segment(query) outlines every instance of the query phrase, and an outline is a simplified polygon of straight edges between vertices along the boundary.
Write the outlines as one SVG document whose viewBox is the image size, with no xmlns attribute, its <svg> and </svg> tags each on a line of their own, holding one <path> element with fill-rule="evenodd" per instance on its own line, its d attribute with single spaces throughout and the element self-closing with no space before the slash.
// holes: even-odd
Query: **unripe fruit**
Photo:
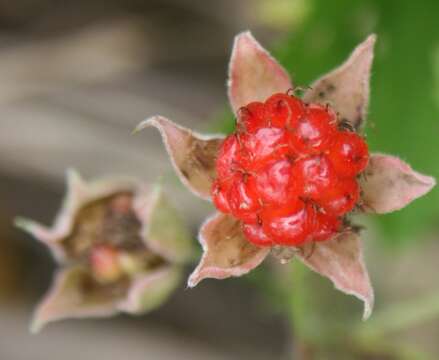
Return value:
<svg viewBox="0 0 439 360">
<path fill-rule="evenodd" d="M 118 258 L 119 254 L 117 249 L 110 245 L 99 244 L 101 245 L 96 245 L 91 249 L 89 257 L 89 262 L 91 267 L 92 273 L 97 281 L 104 284 L 110 283 L 118 280 L 122 276 L 123 272 L 120 266 Z"/>
</svg>

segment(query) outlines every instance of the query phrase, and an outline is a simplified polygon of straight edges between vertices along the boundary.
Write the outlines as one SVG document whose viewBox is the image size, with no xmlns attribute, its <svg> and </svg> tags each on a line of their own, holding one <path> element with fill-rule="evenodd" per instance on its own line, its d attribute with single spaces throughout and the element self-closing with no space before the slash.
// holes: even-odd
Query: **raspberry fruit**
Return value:
<svg viewBox="0 0 439 360">
<path fill-rule="evenodd" d="M 275 94 L 266 100 L 265 105 L 265 114 L 269 125 L 279 128 L 295 128 L 300 118 L 302 117 L 305 110 L 303 102 L 299 98 L 288 96 L 290 95 L 279 93 L 281 94 Z"/>
<path fill-rule="evenodd" d="M 257 223 L 253 224 L 249 224 L 245 223 L 242 224 L 242 228 L 243 232 L 247 239 L 256 245 L 263 246 L 269 246 L 274 245 L 272 240 L 265 232 L 262 227 L 262 225 L 257 222 Z"/>
<path fill-rule="evenodd" d="M 246 166 L 248 162 L 248 154 L 245 149 L 242 145 L 241 138 L 243 136 L 236 134 L 232 134 L 225 139 L 221 147 L 217 158 L 216 167 L 218 179 L 223 180 L 230 178 L 238 171 L 242 171 Z"/>
<path fill-rule="evenodd" d="M 282 129 L 270 127 L 265 127 L 257 130 L 255 134 L 244 134 L 240 136 L 242 143 L 243 150 L 247 155 L 250 162 L 248 169 L 254 170 L 263 166 L 273 159 L 278 159 L 288 153 L 289 149 L 286 132 Z"/>
<path fill-rule="evenodd" d="M 343 230 L 343 217 L 355 207 L 360 195 L 360 189 L 356 178 L 367 166 L 369 156 L 367 144 L 358 134 L 337 127 L 337 117 L 330 107 L 316 104 L 307 104 L 297 97 L 279 93 L 271 96 L 264 102 L 252 102 L 238 111 L 237 130 L 224 140 L 219 151 L 216 163 L 217 178 L 212 185 L 212 196 L 214 204 L 220 211 L 231 214 L 240 220 L 243 233 L 248 240 L 258 246 L 297 246 L 309 241 L 324 241 L 330 239 L 338 232 Z"/>
<path fill-rule="evenodd" d="M 341 226 L 342 222 L 338 217 L 319 212 L 316 216 L 316 221 L 318 225 L 316 230 L 313 234 L 313 241 L 323 241 L 331 238 L 334 234 L 334 233 L 338 232 Z"/>
<path fill-rule="evenodd" d="M 257 217 L 257 211 L 260 210 L 261 206 L 256 188 L 256 181 L 253 176 L 245 174 L 237 174 L 228 193 L 228 201 L 231 213 L 236 217 L 245 222 L 255 223 Z"/>
<path fill-rule="evenodd" d="M 328 148 L 333 140 L 336 130 L 334 113 L 327 108 L 317 105 L 309 105 L 305 114 L 298 122 L 295 127 L 291 128 L 290 133 L 291 145 L 297 152 L 305 154 L 322 152 Z"/>
<path fill-rule="evenodd" d="M 298 200 L 292 205 L 279 208 L 267 208 L 262 213 L 263 229 L 277 244 L 284 245 L 300 245 L 310 238 L 311 233 L 314 229 L 315 217 L 315 209 L 310 205 Z"/>
<path fill-rule="evenodd" d="M 292 172 L 292 177 L 298 181 L 302 185 L 301 193 L 304 198 L 309 198 L 316 200 L 320 197 L 338 181 L 338 177 L 330 162 L 325 155 L 319 155 L 317 156 L 312 156 L 301 159 L 295 162 Z"/>
<path fill-rule="evenodd" d="M 215 205 L 217 209 L 225 213 L 226 213 L 230 212 L 230 208 L 229 203 L 227 197 L 228 192 L 230 188 L 230 181 L 228 182 L 225 181 L 221 183 L 220 181 L 216 180 L 213 185 L 212 188 L 212 198 Z"/>
<path fill-rule="evenodd" d="M 290 161 L 284 158 L 267 164 L 264 168 L 257 172 L 256 181 L 256 188 L 259 196 L 263 203 L 266 203 L 274 205 L 283 205 L 294 199 L 290 199 L 294 186 L 299 188 L 299 184 L 295 183 L 297 180 L 292 178 L 292 165 Z"/>
<path fill-rule="evenodd" d="M 345 178 L 347 179 L 342 179 L 336 184 L 325 192 L 320 198 L 319 203 L 324 209 L 327 212 L 331 214 L 340 216 L 352 210 L 357 202 L 359 198 L 359 186 L 355 178 Z"/>
<path fill-rule="evenodd" d="M 239 123 L 243 128 L 243 130 L 249 133 L 255 133 L 259 129 L 267 124 L 267 120 L 265 114 L 265 107 L 263 103 L 259 102 L 252 102 L 245 107 L 241 108 L 238 115 L 239 117 Z"/>
<path fill-rule="evenodd" d="M 330 160 L 340 176 L 351 177 L 356 175 L 365 169 L 367 165 L 369 156 L 367 144 L 365 142 L 358 134 L 351 132 L 339 132 L 336 136 L 333 144 L 329 152 L 329 156 Z"/>
</svg>

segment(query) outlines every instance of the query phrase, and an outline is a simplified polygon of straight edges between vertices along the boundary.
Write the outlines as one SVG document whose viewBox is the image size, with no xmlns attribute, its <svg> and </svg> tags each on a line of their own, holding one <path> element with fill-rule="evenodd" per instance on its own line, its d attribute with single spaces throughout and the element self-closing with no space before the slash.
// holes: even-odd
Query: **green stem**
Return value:
<svg viewBox="0 0 439 360">
<path fill-rule="evenodd" d="M 307 325 L 306 322 L 306 315 L 307 311 L 306 304 L 306 283 L 305 279 L 306 275 L 303 266 L 295 260 L 288 269 L 289 274 L 286 279 L 291 280 L 290 286 L 292 290 L 289 293 L 289 302 L 290 308 L 289 315 L 295 335 L 300 338 L 305 337 Z"/>
</svg>

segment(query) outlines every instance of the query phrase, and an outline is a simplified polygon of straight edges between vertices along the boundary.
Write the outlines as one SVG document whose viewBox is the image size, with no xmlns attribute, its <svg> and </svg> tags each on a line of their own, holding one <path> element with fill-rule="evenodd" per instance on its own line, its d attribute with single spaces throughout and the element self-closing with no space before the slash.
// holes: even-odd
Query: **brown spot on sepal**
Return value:
<svg viewBox="0 0 439 360">
<path fill-rule="evenodd" d="M 156 127 L 160 132 L 174 168 L 182 181 L 193 193 L 205 199 L 210 199 L 210 192 L 212 183 L 216 176 L 215 165 L 216 157 L 224 137 L 220 135 L 216 136 L 204 136 L 196 133 L 186 128 L 182 127 L 163 117 L 159 116 L 155 116 L 140 123 L 136 129 L 138 131 L 150 126 Z"/>
<path fill-rule="evenodd" d="M 218 150 L 222 142 L 222 139 L 218 139 L 207 141 L 202 141 L 195 139 L 192 144 L 192 148 L 191 152 L 194 156 L 188 158 L 190 165 L 197 169 L 202 173 L 206 172 L 212 181 L 216 178 L 216 168 L 215 164 Z"/>
<path fill-rule="evenodd" d="M 330 93 L 336 90 L 336 86 L 334 84 L 330 83 L 328 84 L 327 85 L 326 90 Z"/>
<path fill-rule="evenodd" d="M 209 278 L 223 279 L 233 276 L 240 276 L 248 272 L 261 263 L 268 254 L 270 250 L 269 248 L 261 248 L 254 245 L 246 239 L 242 232 L 241 226 L 239 221 L 231 216 L 219 213 L 205 221 L 200 231 L 199 239 L 204 251 L 201 261 L 188 280 L 188 287 L 195 287 L 202 279 Z"/>
<path fill-rule="evenodd" d="M 369 94 L 369 82 L 370 72 L 373 56 L 373 48 L 375 40 L 375 36 L 371 35 L 362 43 L 356 48 L 347 61 L 312 84 L 312 88 L 305 93 L 304 98 L 305 102 L 320 102 L 324 100 L 330 103 L 333 108 L 340 116 L 350 122 L 353 128 L 357 131 L 361 131 L 366 116 Z"/>
</svg>

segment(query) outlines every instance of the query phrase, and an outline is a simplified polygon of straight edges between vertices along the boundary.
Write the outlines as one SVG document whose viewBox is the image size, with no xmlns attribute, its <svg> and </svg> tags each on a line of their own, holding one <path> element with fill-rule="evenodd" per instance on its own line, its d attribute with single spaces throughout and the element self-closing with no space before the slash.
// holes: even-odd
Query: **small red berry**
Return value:
<svg viewBox="0 0 439 360">
<path fill-rule="evenodd" d="M 236 134 L 230 134 L 222 143 L 217 157 L 216 166 L 217 174 L 218 178 L 223 179 L 229 178 L 233 176 L 235 172 L 241 170 L 245 167 L 248 162 L 245 149 L 243 148 L 241 140 L 240 141 L 241 136 Z"/>
<path fill-rule="evenodd" d="M 357 202 L 359 198 L 359 186 L 355 178 L 347 178 L 345 179 L 340 179 L 340 181 L 332 187 L 326 191 L 324 195 L 319 199 L 319 203 L 327 213 L 340 216 L 352 210 Z"/>
<path fill-rule="evenodd" d="M 325 107 L 318 105 L 309 105 L 305 114 L 298 122 L 296 127 L 293 127 L 290 131 L 291 144 L 296 151 L 303 154 L 311 154 L 321 152 L 325 150 L 330 146 L 336 132 L 335 118 L 334 118 L 332 113 Z"/>
<path fill-rule="evenodd" d="M 229 177 L 233 175 L 233 170 L 236 165 L 236 156 L 240 150 L 240 145 L 235 135 L 233 134 L 225 138 L 220 147 L 217 159 L 216 166 L 217 174 L 218 178 L 223 179 Z"/>
<path fill-rule="evenodd" d="M 367 146 L 363 139 L 355 133 L 337 130 L 337 115 L 327 106 L 312 104 L 305 104 L 298 98 L 279 93 L 272 96 L 264 102 L 253 102 L 239 110 L 237 131 L 226 138 L 220 149 L 216 163 L 217 177 L 212 187 L 212 198 L 215 205 L 220 211 L 231 214 L 242 221 L 242 231 L 249 241 L 259 246 L 272 246 L 276 244 L 286 246 L 298 246 L 307 241 L 322 241 L 330 239 L 341 230 L 344 215 L 353 209 L 359 198 L 360 190 L 356 177 L 367 165 L 369 155 Z"/>
<path fill-rule="evenodd" d="M 268 120 L 269 125 L 280 128 L 294 128 L 297 124 L 299 120 L 303 115 L 305 108 L 303 102 L 299 99 L 295 97 L 282 93 L 278 93 L 273 95 L 266 100 L 265 105 L 266 116 Z"/>
<path fill-rule="evenodd" d="M 329 152 L 329 158 L 340 177 L 351 177 L 356 175 L 365 169 L 367 165 L 369 157 L 368 151 L 368 147 L 364 140 L 357 134 L 353 132 L 339 132 L 334 140 L 334 142 Z"/>
<path fill-rule="evenodd" d="M 244 131 L 242 132 L 254 133 L 260 128 L 266 126 L 267 122 L 265 115 L 265 107 L 263 103 L 259 102 L 253 102 L 239 109 L 238 116 L 238 129 Z"/>
<path fill-rule="evenodd" d="M 313 233 L 312 237 L 313 241 L 322 241 L 327 240 L 334 236 L 340 229 L 342 222 L 338 217 L 319 212 L 317 212 L 316 219 L 317 224 L 316 225 L 316 229 Z"/>
<path fill-rule="evenodd" d="M 281 207 L 266 209 L 263 211 L 261 216 L 264 230 L 273 240 L 276 244 L 288 246 L 295 246 L 300 245 L 305 242 L 309 238 L 312 231 L 313 231 L 315 212 L 313 207 L 300 201 L 295 201 L 294 204 L 285 207 Z"/>
<path fill-rule="evenodd" d="M 300 188 L 294 182 L 297 180 L 291 178 L 292 165 L 290 161 L 286 158 L 277 161 L 273 161 L 267 165 L 256 174 L 256 187 L 262 202 L 272 205 L 280 205 L 291 201 L 291 197 L 297 196 L 293 188 Z"/>
<path fill-rule="evenodd" d="M 292 174 L 292 178 L 296 180 L 302 187 L 301 193 L 303 197 L 317 200 L 329 189 L 335 185 L 338 181 L 338 177 L 331 164 L 325 155 L 316 156 L 306 157 L 296 161 L 294 164 Z"/>
<path fill-rule="evenodd" d="M 230 208 L 227 196 L 228 192 L 230 188 L 230 184 L 226 183 L 225 181 L 221 183 L 218 179 L 213 183 L 211 193 L 213 202 L 217 209 L 221 211 L 221 212 L 228 213 L 230 212 Z"/>
<path fill-rule="evenodd" d="M 272 246 L 273 242 L 271 238 L 267 235 L 263 229 L 262 225 L 258 223 L 250 224 L 246 223 L 242 223 L 242 230 L 245 236 L 249 241 L 258 246 Z"/>
<path fill-rule="evenodd" d="M 245 222 L 254 223 L 257 219 L 257 213 L 261 207 L 258 194 L 256 190 L 255 179 L 253 176 L 245 174 L 236 175 L 228 193 L 228 201 L 231 213 L 236 217 Z"/>
<path fill-rule="evenodd" d="M 263 167 L 268 162 L 273 159 L 277 159 L 281 156 L 287 154 L 289 150 L 286 133 L 283 129 L 275 128 L 261 128 L 254 134 L 247 134 L 242 136 L 242 140 L 251 162 L 250 169 L 254 170 Z"/>
</svg>

